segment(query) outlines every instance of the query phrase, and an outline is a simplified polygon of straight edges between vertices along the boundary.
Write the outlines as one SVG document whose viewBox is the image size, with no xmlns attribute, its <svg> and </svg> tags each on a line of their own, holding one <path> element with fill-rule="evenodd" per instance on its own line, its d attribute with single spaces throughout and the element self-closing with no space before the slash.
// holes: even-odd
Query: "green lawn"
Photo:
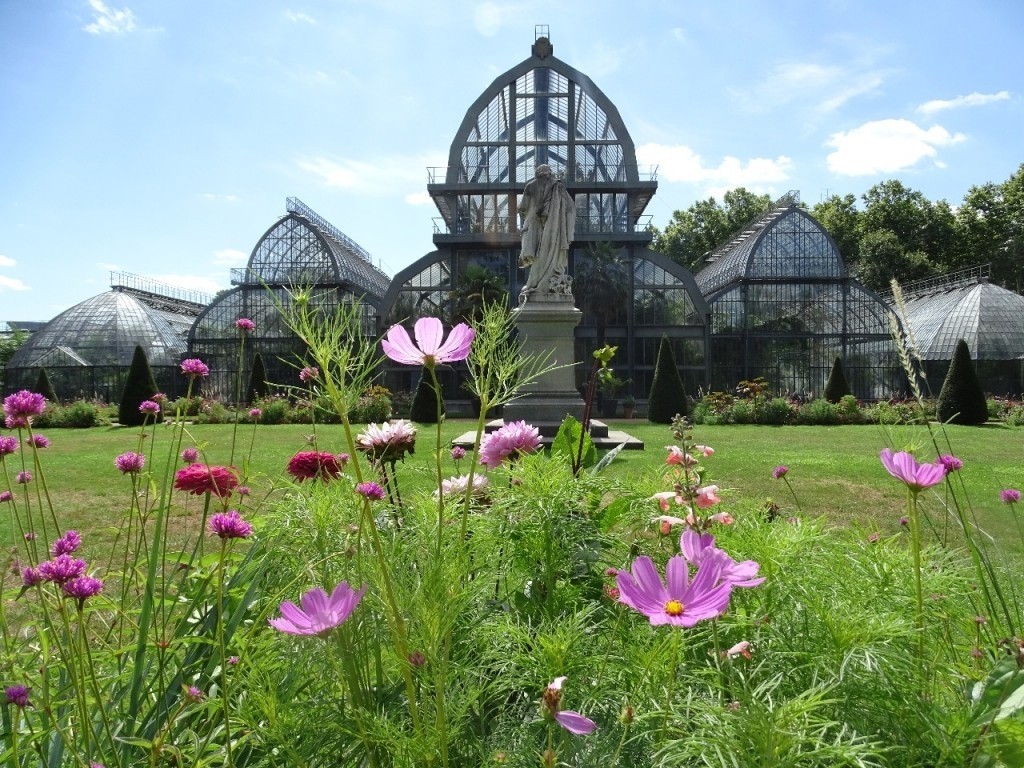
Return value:
<svg viewBox="0 0 1024 768">
<path fill-rule="evenodd" d="M 895 532 L 906 503 L 904 487 L 884 472 L 877 453 L 888 445 L 899 449 L 915 444 L 924 460 L 935 457 L 924 427 L 843 426 L 817 427 L 721 426 L 695 428 L 694 441 L 712 446 L 717 453 L 705 462 L 709 481 L 722 487 L 728 506 L 741 511 L 770 497 L 788 514 L 797 503 L 783 482 L 772 479 L 772 468 L 783 463 L 790 468 L 788 478 L 804 513 L 824 516 L 840 525 L 858 525 L 868 531 Z M 113 460 L 121 452 L 138 449 L 138 430 L 114 427 L 85 430 L 46 430 L 52 446 L 40 452 L 48 489 L 63 526 L 99 533 L 115 526 L 127 506 L 130 481 L 115 470 Z M 980 525 L 998 538 L 1019 541 L 1011 512 L 998 500 L 1000 488 L 1024 488 L 1024 430 L 994 425 L 985 427 L 947 427 L 951 451 L 966 463 L 960 476 Z M 252 425 L 239 425 L 235 461 L 259 496 L 272 486 L 283 487 L 288 457 L 308 447 L 309 425 L 258 426 L 255 432 L 255 446 L 249 462 L 249 446 L 254 434 Z M 657 491 L 665 455 L 664 447 L 673 442 L 669 428 L 640 421 L 612 421 L 612 427 L 626 430 L 647 442 L 646 452 L 623 451 L 608 472 L 614 477 L 642 483 Z M 198 444 L 212 464 L 229 464 L 233 429 L 231 425 L 197 425 L 188 427 L 185 445 Z M 419 448 L 402 475 L 403 493 L 433 487 L 433 426 L 420 428 Z M 159 470 L 175 447 L 169 443 L 173 430 L 166 425 L 156 427 L 156 448 L 144 447 L 149 469 Z M 335 452 L 348 451 L 341 426 L 317 426 L 319 449 Z M 474 427 L 470 421 L 451 421 L 442 427 L 445 442 Z M 941 531 L 941 506 L 931 491 L 922 497 Z M 4 545 L 10 544 L 10 516 L 0 518 Z M 456 474 L 454 462 L 444 453 L 444 476 Z M 943 485 L 936 487 L 940 498 L 945 492 Z M 18 471 L 9 460 L 9 471 Z"/>
</svg>

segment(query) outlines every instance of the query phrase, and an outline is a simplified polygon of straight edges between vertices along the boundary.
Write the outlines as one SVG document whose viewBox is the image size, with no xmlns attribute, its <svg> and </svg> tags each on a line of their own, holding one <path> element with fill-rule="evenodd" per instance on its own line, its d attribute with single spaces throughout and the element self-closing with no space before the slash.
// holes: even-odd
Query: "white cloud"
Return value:
<svg viewBox="0 0 1024 768">
<path fill-rule="evenodd" d="M 219 250 L 214 253 L 212 263 L 219 266 L 238 267 L 246 266 L 249 258 L 249 254 L 240 250 L 228 248 Z"/>
<path fill-rule="evenodd" d="M 136 22 L 133 12 L 127 7 L 120 10 L 111 9 L 100 0 L 89 0 L 89 4 L 94 11 L 94 21 L 82 28 L 91 34 L 99 35 L 108 34 L 122 34 L 135 30 Z"/>
<path fill-rule="evenodd" d="M 237 196 L 232 194 L 214 193 L 203 193 L 203 198 L 209 200 L 227 202 L 237 202 L 241 199 Z"/>
<path fill-rule="evenodd" d="M 405 201 L 411 205 L 418 206 L 432 204 L 432 199 L 428 192 L 424 192 L 410 193 L 405 196 Z"/>
<path fill-rule="evenodd" d="M 0 292 L 7 290 L 14 291 L 25 291 L 29 290 L 29 286 L 19 279 L 0 275 Z"/>
<path fill-rule="evenodd" d="M 0 267 L 12 267 L 16 265 L 16 261 L 6 255 L 0 254 Z"/>
<path fill-rule="evenodd" d="M 292 11 L 292 10 L 286 10 L 286 17 L 294 23 L 316 24 L 317 20 L 313 17 L 305 13 Z"/>
<path fill-rule="evenodd" d="M 303 158 L 295 161 L 300 170 L 319 179 L 325 186 L 354 190 L 374 195 L 400 194 L 412 184 L 421 189 L 425 185 L 427 178 L 426 168 L 446 165 L 447 153 L 430 156 L 388 156 L 361 160 L 320 156 Z"/>
<path fill-rule="evenodd" d="M 504 22 L 511 14 L 512 10 L 509 6 L 505 6 L 487 0 L 477 5 L 473 13 L 474 25 L 478 33 L 485 37 L 493 37 L 499 32 Z"/>
<path fill-rule="evenodd" d="M 975 92 L 946 100 L 930 100 L 917 107 L 917 111 L 923 114 L 933 114 L 944 110 L 968 107 L 980 106 L 999 101 L 1009 100 L 1011 96 L 1009 91 L 1004 90 L 996 93 L 986 94 Z"/>
<path fill-rule="evenodd" d="M 754 192 L 769 189 L 773 183 L 787 180 L 794 162 L 788 157 L 781 155 L 776 158 L 753 158 L 745 161 L 726 155 L 717 166 L 705 165 L 704 160 L 689 147 L 682 145 L 673 146 L 649 143 L 636 148 L 637 160 L 642 165 L 657 166 L 658 178 L 673 182 L 701 184 L 718 189 L 731 189 L 742 186 Z"/>
<path fill-rule="evenodd" d="M 954 145 L 967 139 L 962 133 L 952 134 L 941 126 L 934 126 L 926 130 L 905 119 L 886 119 L 866 123 L 849 131 L 832 134 L 824 145 L 835 149 L 826 157 L 829 170 L 840 175 L 861 176 L 895 172 L 911 168 L 926 158 L 931 158 L 936 165 L 941 165 L 936 158 L 939 148 Z"/>
<path fill-rule="evenodd" d="M 832 112 L 855 97 L 873 92 L 883 84 L 886 75 L 885 71 L 861 64 L 854 64 L 847 66 L 809 62 L 789 62 L 779 64 L 772 68 L 764 78 L 750 89 L 735 89 L 734 94 L 744 102 L 747 108 L 757 112 L 765 112 L 782 105 L 793 103 L 805 103 L 820 112 Z"/>
</svg>

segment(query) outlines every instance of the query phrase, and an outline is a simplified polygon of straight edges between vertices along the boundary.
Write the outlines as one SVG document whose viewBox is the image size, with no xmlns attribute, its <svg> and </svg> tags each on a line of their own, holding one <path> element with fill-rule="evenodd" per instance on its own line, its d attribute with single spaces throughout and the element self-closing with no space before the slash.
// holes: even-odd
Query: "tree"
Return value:
<svg viewBox="0 0 1024 768">
<path fill-rule="evenodd" d="M 843 197 L 833 195 L 812 207 L 811 214 L 826 230 L 832 238 L 847 266 L 851 267 L 859 261 L 859 243 L 861 234 L 860 221 L 860 213 L 856 206 L 856 197 L 852 194 L 848 194 Z"/>
<path fill-rule="evenodd" d="M 411 421 L 424 424 L 436 424 L 438 420 L 437 415 L 437 398 L 433 384 L 432 378 L 428 371 L 424 368 L 411 405 L 409 417 Z M 442 397 L 441 406 L 441 415 L 445 412 Z"/>
<path fill-rule="evenodd" d="M 0 336 L 0 392 L 4 391 L 4 386 L 6 371 L 6 365 L 16 352 L 18 351 L 28 338 L 28 333 L 22 329 L 15 328 L 11 333 Z"/>
<path fill-rule="evenodd" d="M 904 284 L 931 277 L 939 271 L 923 251 L 907 251 L 895 233 L 890 230 L 876 230 L 863 235 L 860 242 L 860 261 L 854 270 L 854 277 L 869 288 L 879 292 L 887 291 L 893 278 Z"/>
<path fill-rule="evenodd" d="M 261 353 L 255 352 L 253 359 L 253 363 L 248 385 L 246 392 L 246 402 L 250 404 L 258 400 L 265 398 L 269 396 L 269 387 L 267 383 L 267 375 L 264 362 Z"/>
<path fill-rule="evenodd" d="M 577 260 L 573 284 L 573 291 L 577 306 L 595 317 L 596 331 L 596 348 L 604 347 L 607 324 L 625 310 L 630 298 L 627 265 L 613 244 L 605 242 L 588 245 L 586 258 Z"/>
<path fill-rule="evenodd" d="M 836 357 L 824 390 L 823 395 L 825 399 L 832 403 L 838 403 L 843 397 L 853 394 L 850 386 L 845 376 L 840 358 Z"/>
<path fill-rule="evenodd" d="M 970 188 L 955 216 L 958 238 L 958 264 L 963 267 L 987 263 L 991 265 L 990 278 L 999 285 L 1018 291 L 1024 286 L 1024 164 L 1011 177 L 1001 184 L 988 183 Z"/>
<path fill-rule="evenodd" d="M 983 424 L 989 419 L 985 394 L 971 358 L 967 343 L 961 338 L 957 344 L 937 401 L 937 415 L 940 421 L 965 425 L 976 425 Z"/>
<path fill-rule="evenodd" d="M 119 423 L 124 426 L 139 426 L 145 422 L 146 416 L 139 411 L 139 407 L 142 402 L 151 399 L 158 391 L 146 354 L 140 345 L 136 345 L 133 357 L 119 405 L 118 416 Z M 156 421 L 160 421 L 163 413 L 157 413 Z"/>
<path fill-rule="evenodd" d="M 58 404 L 59 400 L 45 368 L 40 367 L 38 373 L 34 391 L 42 395 L 50 402 Z"/>
<path fill-rule="evenodd" d="M 669 424 L 677 414 L 685 416 L 687 412 L 687 397 L 675 361 L 670 342 L 667 336 L 663 336 L 660 343 L 654 375 L 648 401 L 648 420 L 654 423 Z"/>
<path fill-rule="evenodd" d="M 457 288 L 451 292 L 455 322 L 473 323 L 478 319 L 484 306 L 498 303 L 506 304 L 508 300 L 508 286 L 506 280 L 500 275 L 478 264 L 470 264 L 459 273 Z"/>
</svg>

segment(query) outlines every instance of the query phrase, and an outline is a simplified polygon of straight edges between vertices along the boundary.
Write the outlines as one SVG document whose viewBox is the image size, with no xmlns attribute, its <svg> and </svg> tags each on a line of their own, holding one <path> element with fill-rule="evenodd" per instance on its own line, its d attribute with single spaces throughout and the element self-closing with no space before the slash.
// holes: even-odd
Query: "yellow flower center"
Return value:
<svg viewBox="0 0 1024 768">
<path fill-rule="evenodd" d="M 670 600 L 666 602 L 664 609 L 666 614 L 670 616 L 678 616 L 683 614 L 684 610 L 684 606 L 679 600 Z"/>
</svg>

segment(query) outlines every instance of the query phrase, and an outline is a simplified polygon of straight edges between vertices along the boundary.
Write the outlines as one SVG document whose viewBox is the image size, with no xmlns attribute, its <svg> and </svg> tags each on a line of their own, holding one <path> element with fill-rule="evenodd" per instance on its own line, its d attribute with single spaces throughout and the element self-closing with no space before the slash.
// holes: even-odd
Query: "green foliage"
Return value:
<svg viewBox="0 0 1024 768">
<path fill-rule="evenodd" d="M 598 460 L 596 448 L 588 434 L 583 435 L 583 430 L 582 424 L 571 415 L 567 415 L 560 426 L 551 446 L 552 455 L 564 456 L 571 465 L 580 452 L 580 437 L 583 436 L 583 446 L 581 468 L 588 468 L 596 464 Z"/>
<path fill-rule="evenodd" d="M 158 391 L 146 354 L 141 345 L 136 345 L 131 364 L 119 404 L 118 421 L 124 426 L 141 426 L 148 418 L 151 422 L 154 417 L 147 417 L 138 410 L 141 403 L 152 398 Z M 162 420 L 162 411 L 156 417 L 157 422 Z"/>
<path fill-rule="evenodd" d="M 687 397 L 680 378 L 670 343 L 667 336 L 663 336 L 660 345 L 653 379 L 648 401 L 647 412 L 648 420 L 654 423 L 670 424 L 676 415 L 687 416 Z"/>
<path fill-rule="evenodd" d="M 270 393 L 269 386 L 267 382 L 267 375 L 264 361 L 261 353 L 256 352 L 253 357 L 252 368 L 246 392 L 245 402 L 251 404 L 268 397 Z"/>
<path fill-rule="evenodd" d="M 438 409 L 437 394 L 434 388 L 430 373 L 424 368 L 410 409 L 408 418 L 412 421 L 423 424 L 436 424 L 438 420 Z M 445 414 L 444 402 L 441 398 L 441 416 Z"/>
<path fill-rule="evenodd" d="M 604 346 L 607 324 L 619 314 L 625 311 L 632 298 L 629 293 L 628 265 L 614 244 L 607 242 L 589 244 L 584 257 L 577 260 L 572 286 L 576 304 L 586 313 L 594 315 L 596 327 L 596 343 L 598 347 Z"/>
<path fill-rule="evenodd" d="M 984 424 L 988 419 L 988 409 L 985 394 L 976 372 L 967 343 L 962 339 L 957 343 L 949 368 L 938 397 L 937 408 L 937 416 L 939 421 L 967 425 Z"/>
<path fill-rule="evenodd" d="M 840 358 L 836 357 L 823 393 L 824 399 L 834 404 L 839 403 L 842 398 L 852 395 L 852 390 L 845 376 Z"/>
<path fill-rule="evenodd" d="M 840 415 L 836 405 L 825 398 L 814 400 L 804 404 L 800 408 L 800 419 L 801 423 L 813 425 L 831 425 L 840 423 Z"/>
<path fill-rule="evenodd" d="M 40 367 L 38 373 L 36 383 L 33 391 L 44 396 L 49 403 L 59 403 L 60 401 L 53 387 L 45 367 Z"/>
<path fill-rule="evenodd" d="M 79 400 L 66 405 L 54 404 L 48 404 L 43 414 L 35 419 L 34 426 L 41 428 L 86 428 L 110 425 L 111 421 L 110 415 L 105 407 L 101 408 L 91 401 Z"/>
<path fill-rule="evenodd" d="M 349 414 L 349 420 L 354 423 L 377 423 L 384 422 L 391 418 L 393 407 L 391 393 L 386 387 L 376 385 L 369 388 L 359 399 L 355 409 Z"/>
</svg>

